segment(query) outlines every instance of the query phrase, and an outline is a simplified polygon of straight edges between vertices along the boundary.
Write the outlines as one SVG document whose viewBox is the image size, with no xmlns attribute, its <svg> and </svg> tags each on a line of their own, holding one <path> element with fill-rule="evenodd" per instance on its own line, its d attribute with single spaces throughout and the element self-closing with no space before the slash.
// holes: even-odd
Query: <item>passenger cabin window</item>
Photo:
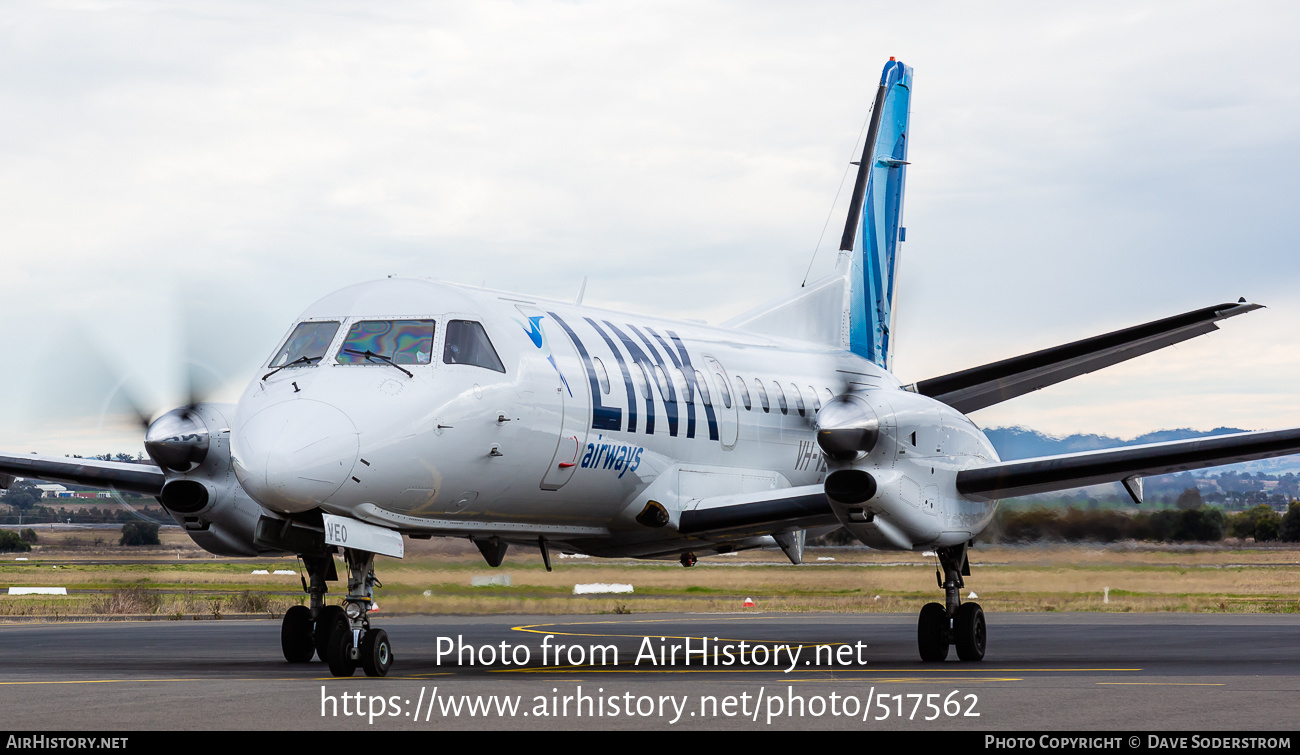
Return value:
<svg viewBox="0 0 1300 755">
<path fill-rule="evenodd" d="M 668 379 L 661 366 L 654 367 L 654 375 L 660 394 L 662 400 L 668 401 L 671 391 L 670 391 Z"/>
<path fill-rule="evenodd" d="M 695 371 L 696 383 L 701 394 L 702 403 L 707 406 L 712 406 L 710 392 L 704 377 L 698 370 Z"/>
<path fill-rule="evenodd" d="M 694 404 L 694 392 L 690 383 L 680 368 L 673 368 L 674 378 L 680 385 L 684 386 L 685 403 Z"/>
<path fill-rule="evenodd" d="M 754 382 L 761 406 L 764 412 L 767 413 L 771 410 L 767 393 L 760 379 L 756 378 L 755 377 Z"/>
<path fill-rule="evenodd" d="M 819 397 L 815 389 L 810 386 L 809 389 L 810 395 L 813 400 L 813 412 L 819 412 L 821 407 L 821 402 Z"/>
<path fill-rule="evenodd" d="M 743 377 L 736 375 L 736 386 L 744 407 L 747 410 L 751 410 L 752 406 L 751 397 Z"/>
<path fill-rule="evenodd" d="M 774 394 L 778 400 L 778 404 L 782 415 L 788 414 L 788 407 L 786 397 L 779 383 L 773 381 Z"/>
<path fill-rule="evenodd" d="M 273 368 L 296 366 L 305 366 L 317 363 L 324 357 L 340 325 L 339 321 L 325 321 L 323 322 L 305 322 L 298 324 L 284 344 L 270 361 L 269 366 Z"/>
<path fill-rule="evenodd" d="M 644 365 L 636 363 L 637 370 L 633 372 L 634 377 L 640 377 L 639 381 L 637 381 L 637 385 L 645 399 L 652 399 L 653 397 L 650 390 L 649 381 Z"/>
<path fill-rule="evenodd" d="M 506 371 L 482 325 L 476 321 L 452 320 L 447 325 L 443 359 L 445 364 L 461 364 L 475 366 L 503 373 Z"/>
<path fill-rule="evenodd" d="M 385 363 L 413 365 L 426 365 L 430 363 L 435 329 L 435 320 L 372 320 L 353 323 L 335 359 L 340 364 L 380 364 Z"/>
<path fill-rule="evenodd" d="M 610 391 L 610 383 L 607 371 L 603 363 L 598 356 L 592 358 L 599 386 L 602 393 L 608 395 Z"/>
<path fill-rule="evenodd" d="M 715 376 L 718 380 L 718 389 L 724 405 L 724 408 L 731 408 L 732 405 L 730 393 L 727 380 L 722 374 L 715 372 Z"/>
<path fill-rule="evenodd" d="M 794 397 L 799 416 L 804 417 L 806 416 L 806 407 L 801 393 L 796 384 L 791 384 L 792 397 Z"/>
</svg>

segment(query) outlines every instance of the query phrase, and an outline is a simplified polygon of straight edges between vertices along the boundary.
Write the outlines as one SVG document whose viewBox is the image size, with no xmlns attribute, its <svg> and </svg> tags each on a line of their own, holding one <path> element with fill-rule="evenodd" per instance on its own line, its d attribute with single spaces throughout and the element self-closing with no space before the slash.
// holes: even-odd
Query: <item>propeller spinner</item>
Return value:
<svg viewBox="0 0 1300 755">
<path fill-rule="evenodd" d="M 147 453 L 160 466 L 168 470 L 185 473 L 195 469 L 206 457 L 209 449 L 210 439 L 208 428 L 191 406 L 185 406 L 166 413 L 153 422 L 147 430 L 144 445 Z"/>
<path fill-rule="evenodd" d="M 828 458 L 843 461 L 851 461 L 868 452 L 875 446 L 880 434 L 880 421 L 865 397 L 851 393 L 844 393 L 828 401 L 816 415 L 816 440 Z"/>
</svg>

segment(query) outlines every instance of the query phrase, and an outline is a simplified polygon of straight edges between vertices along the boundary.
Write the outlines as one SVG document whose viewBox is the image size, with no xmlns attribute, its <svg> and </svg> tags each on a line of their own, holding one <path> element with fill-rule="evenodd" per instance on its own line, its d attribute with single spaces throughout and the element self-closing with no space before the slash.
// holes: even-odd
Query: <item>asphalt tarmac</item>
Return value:
<svg viewBox="0 0 1300 755">
<path fill-rule="evenodd" d="M 549 617 L 375 617 L 374 624 L 390 633 L 396 660 L 387 678 L 332 679 L 321 662 L 293 666 L 281 659 L 278 621 L 174 621 L 0 625 L 0 707 L 9 728 L 29 730 L 255 729 L 338 730 L 676 729 L 1034 729 L 1254 731 L 1294 729 L 1300 690 L 1300 615 L 1112 614 L 988 614 L 989 649 L 983 663 L 959 663 L 954 649 L 945 664 L 923 664 L 917 661 L 915 616 L 894 614 L 773 614 L 756 613 Z"/>
</svg>

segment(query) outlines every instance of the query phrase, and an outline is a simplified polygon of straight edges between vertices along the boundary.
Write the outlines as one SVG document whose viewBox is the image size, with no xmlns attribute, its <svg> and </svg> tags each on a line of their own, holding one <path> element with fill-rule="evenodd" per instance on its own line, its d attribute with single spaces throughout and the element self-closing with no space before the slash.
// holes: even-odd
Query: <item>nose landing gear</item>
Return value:
<svg viewBox="0 0 1300 755">
<path fill-rule="evenodd" d="M 392 662 L 391 644 L 385 631 L 381 629 L 373 629 L 365 634 L 360 644 L 359 651 L 361 665 L 367 676 L 378 677 L 386 675 Z"/>
<path fill-rule="evenodd" d="M 333 676 L 351 677 L 359 664 L 368 676 L 381 677 L 387 675 L 394 657 L 390 640 L 384 629 L 371 629 L 368 614 L 373 604 L 374 587 L 381 586 L 375 576 L 373 565 L 374 553 L 345 547 L 344 554 L 348 569 L 348 593 L 343 606 L 323 606 L 327 575 L 334 573 L 332 557 L 328 555 L 302 559 L 312 580 L 307 591 L 311 597 L 311 608 L 296 606 L 287 611 L 282 621 L 281 640 L 283 653 L 287 661 L 296 663 L 309 662 L 314 654 L 327 663 Z"/>
<path fill-rule="evenodd" d="M 311 661 L 316 652 L 313 636 L 313 623 L 310 609 L 306 606 L 298 605 L 287 609 L 282 621 L 281 638 L 282 649 L 285 659 L 290 663 L 305 663 Z"/>
<path fill-rule="evenodd" d="M 945 591 L 946 605 L 927 603 L 921 610 L 918 622 L 918 645 L 922 662 L 939 662 L 945 660 L 951 645 L 956 645 L 959 659 L 963 661 L 980 661 L 984 656 L 986 645 L 986 626 L 982 608 L 976 603 L 961 603 L 960 591 L 964 586 L 963 576 L 969 576 L 970 572 L 966 543 L 936 550 L 943 573 L 940 585 Z"/>
<path fill-rule="evenodd" d="M 282 652 L 289 663 L 309 663 L 315 655 L 324 660 L 326 656 L 325 640 L 328 636 L 328 631 L 321 631 L 320 627 L 329 625 L 331 619 L 326 614 L 332 608 L 342 614 L 342 610 L 337 607 L 325 607 L 324 596 L 327 590 L 326 580 L 337 579 L 332 558 L 329 554 L 300 555 L 305 570 L 310 578 L 310 586 L 305 578 L 302 586 L 310 597 L 310 606 L 294 606 L 287 610 L 282 620 L 281 637 Z"/>
</svg>

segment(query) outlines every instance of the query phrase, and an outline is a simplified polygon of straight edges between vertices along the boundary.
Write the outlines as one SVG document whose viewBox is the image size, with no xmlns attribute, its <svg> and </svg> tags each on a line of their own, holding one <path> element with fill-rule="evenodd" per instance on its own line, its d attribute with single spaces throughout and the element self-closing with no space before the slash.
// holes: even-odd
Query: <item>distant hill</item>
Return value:
<svg viewBox="0 0 1300 755">
<path fill-rule="evenodd" d="M 1187 428 L 1155 431 L 1129 439 L 1093 434 L 1074 434 L 1062 437 L 1049 435 L 1021 426 L 986 429 L 985 433 L 1003 460 L 1010 460 L 1128 446 L 1246 432 L 1239 428 L 1220 427 L 1209 431 L 1198 431 Z"/>
<path fill-rule="evenodd" d="M 1187 428 L 1155 431 L 1129 439 L 1093 434 L 1074 434 L 1066 436 L 1052 436 L 1022 426 L 987 428 L 985 432 L 1003 460 L 1011 460 L 1070 453 L 1117 447 L 1238 433 L 1247 431 L 1240 428 L 1221 427 L 1208 431 L 1200 431 Z M 1291 456 L 1210 468 L 1193 472 L 1194 476 L 1216 475 L 1225 471 L 1279 474 L 1290 472 L 1300 473 L 1300 456 Z"/>
</svg>

